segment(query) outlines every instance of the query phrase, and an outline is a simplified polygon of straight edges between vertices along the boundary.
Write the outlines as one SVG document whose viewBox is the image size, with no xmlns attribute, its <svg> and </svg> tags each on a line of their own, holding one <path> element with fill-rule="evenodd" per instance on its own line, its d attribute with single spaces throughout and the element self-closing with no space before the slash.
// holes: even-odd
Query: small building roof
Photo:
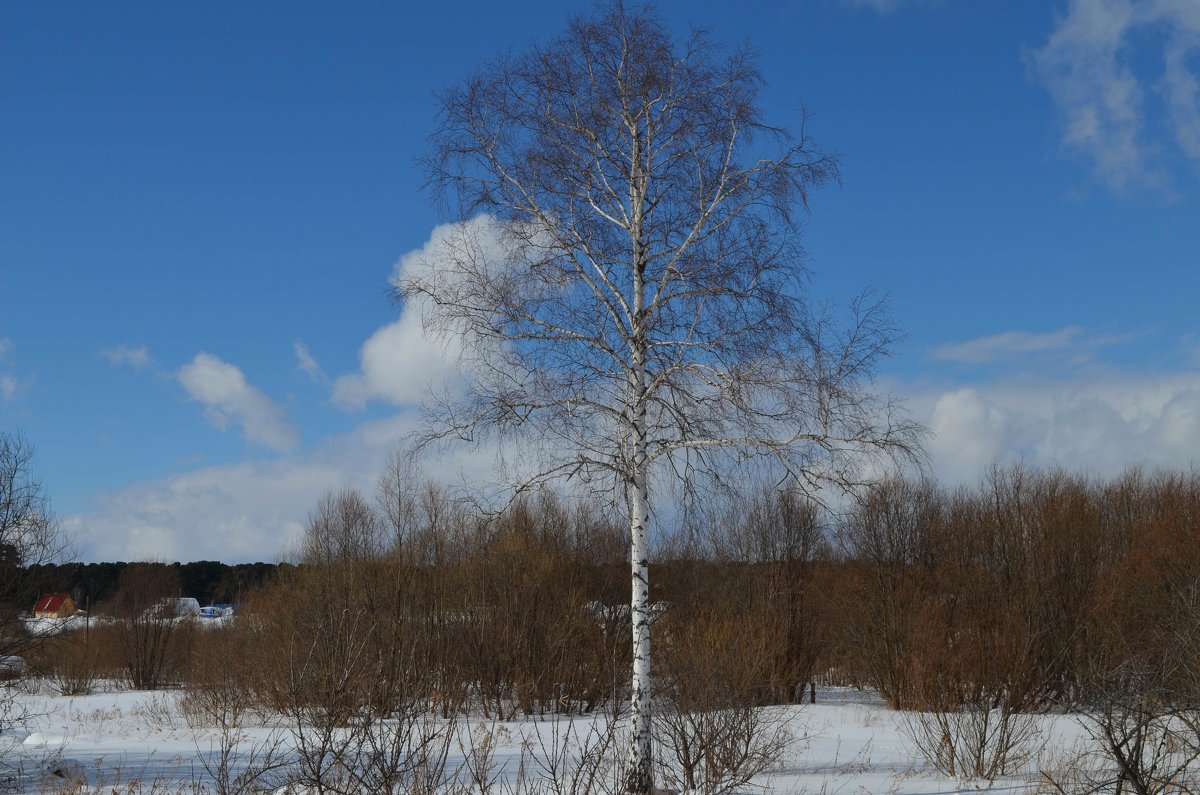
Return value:
<svg viewBox="0 0 1200 795">
<path fill-rule="evenodd" d="M 59 593 L 43 594 L 36 603 L 34 610 L 35 613 L 46 612 L 57 612 L 62 609 L 65 602 L 71 598 L 69 593 Z"/>
</svg>

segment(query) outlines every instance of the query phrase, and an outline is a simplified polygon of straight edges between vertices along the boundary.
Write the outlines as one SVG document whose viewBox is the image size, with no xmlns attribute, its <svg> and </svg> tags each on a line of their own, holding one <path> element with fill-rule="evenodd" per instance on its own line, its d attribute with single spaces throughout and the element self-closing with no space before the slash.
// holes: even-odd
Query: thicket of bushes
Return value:
<svg viewBox="0 0 1200 795">
<path fill-rule="evenodd" d="M 1177 659 L 1200 635 L 1200 475 L 1133 472 L 1108 482 L 1017 467 L 997 470 L 976 487 L 948 491 L 929 481 L 889 481 L 874 488 L 838 522 L 795 491 L 763 489 L 725 501 L 703 527 L 663 543 L 652 574 L 653 599 L 662 604 L 655 635 L 660 682 L 694 694 L 699 686 L 759 705 L 793 702 L 814 677 L 874 688 L 894 707 L 924 709 L 979 702 L 1022 710 L 1080 705 L 1105 686 L 1108 673 L 1135 660 Z M 602 507 L 543 494 L 518 500 L 499 516 L 486 515 L 429 484 L 413 488 L 393 475 L 373 501 L 352 490 L 324 497 L 313 511 L 296 561 L 250 595 L 234 633 L 253 636 L 242 676 L 253 680 L 254 697 L 279 706 L 287 688 L 315 694 L 335 680 L 353 702 L 357 676 L 372 687 L 402 687 L 432 699 L 445 714 L 476 707 L 489 716 L 586 712 L 610 705 L 623 688 L 629 660 L 625 528 Z M 188 679 L 191 647 L 201 661 L 215 659 L 202 645 L 227 641 L 226 635 L 138 625 L 159 596 L 181 591 L 177 570 L 159 563 L 127 566 L 106 611 L 127 621 L 95 624 L 88 636 L 101 672 L 149 686 Z M 80 645 L 78 633 L 58 639 L 38 657 L 51 668 L 72 656 L 60 649 Z"/>
<path fill-rule="evenodd" d="M 1034 710 L 1061 708 L 1075 712 L 1093 743 L 1081 757 L 1043 775 L 1056 792 L 1088 793 L 1115 790 L 1156 793 L 1200 791 L 1200 477 L 1193 473 L 1128 474 L 1107 482 L 1017 467 L 996 470 L 976 488 L 948 491 L 928 482 L 890 482 L 877 487 L 837 532 L 841 565 L 835 593 L 841 622 L 826 662 L 844 678 L 876 687 L 893 707 L 909 709 L 908 733 L 921 755 L 947 774 L 990 779 L 1010 772 L 1036 752 Z"/>
<path fill-rule="evenodd" d="M 1180 656 L 1200 638 L 1200 477 L 1194 474 L 1133 472 L 1111 481 L 1093 481 L 1059 472 L 1035 472 L 1018 467 L 998 470 L 973 489 L 946 491 L 929 482 L 890 482 L 875 489 L 838 532 L 842 570 L 838 580 L 839 641 L 826 661 L 851 680 L 876 687 L 894 707 L 921 708 L 974 700 L 1002 701 L 1021 709 L 1086 704 L 1105 684 L 1107 674 L 1132 660 L 1162 660 Z"/>
</svg>

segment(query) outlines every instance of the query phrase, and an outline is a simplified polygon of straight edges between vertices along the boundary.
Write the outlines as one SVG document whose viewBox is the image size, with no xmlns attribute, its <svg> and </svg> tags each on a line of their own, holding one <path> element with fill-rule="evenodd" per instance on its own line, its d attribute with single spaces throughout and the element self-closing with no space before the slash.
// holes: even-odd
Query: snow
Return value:
<svg viewBox="0 0 1200 795">
<path fill-rule="evenodd" d="M 155 616 L 157 611 L 162 610 L 170 615 L 165 620 L 174 623 L 196 622 L 196 626 L 212 629 L 230 625 L 236 619 L 236 612 L 232 606 L 209 607 L 192 609 L 192 603 L 198 604 L 195 599 L 170 599 L 150 609 L 150 615 Z M 66 617 L 22 617 L 23 625 L 30 634 L 39 637 L 45 637 L 85 630 L 88 626 L 97 627 L 111 624 L 117 620 L 110 616 L 98 615 L 89 616 L 82 610 Z M 4 658 L 0 658 L 0 672 L 2 668 Z"/>
<path fill-rule="evenodd" d="M 86 696 L 64 697 L 44 692 L 15 694 L 25 715 L 14 728 L 0 736 L 0 766 L 17 761 L 26 774 L 23 792 L 40 792 L 66 777 L 83 778 L 91 788 L 123 786 L 135 778 L 150 792 L 150 785 L 177 786 L 205 779 L 204 761 L 213 759 L 221 744 L 220 730 L 191 726 L 180 710 L 180 692 L 152 693 L 111 689 Z M 747 792 L 942 795 L 988 790 L 995 792 L 1027 792 L 1036 785 L 1039 765 L 1051 764 L 1083 736 L 1077 722 L 1069 715 L 1039 716 L 1045 747 L 1020 774 L 993 783 L 949 780 L 920 761 L 901 731 L 903 714 L 889 710 L 875 695 L 849 689 L 821 689 L 817 704 L 780 708 L 792 734 L 799 738 L 781 765 L 757 781 Z M 459 724 L 460 737 L 483 728 L 496 744 L 495 765 L 507 777 L 520 766 L 522 749 L 539 748 L 538 737 L 561 736 L 564 726 L 548 719 L 516 721 L 502 724 L 484 723 L 477 717 Z M 282 726 L 260 718 L 249 718 L 237 732 L 236 764 L 245 764 L 244 755 L 276 744 L 289 760 L 292 755 L 291 735 Z M 583 733 L 599 718 L 579 717 L 571 728 Z M 451 768 L 463 765 L 464 755 L 456 744 L 450 759 Z"/>
<path fill-rule="evenodd" d="M 22 619 L 25 627 L 30 634 L 37 636 L 49 636 L 84 628 L 88 621 L 87 614 L 78 610 L 75 614 L 64 617 L 35 617 L 29 616 Z M 91 623 L 98 623 L 97 617 L 91 617 Z"/>
</svg>

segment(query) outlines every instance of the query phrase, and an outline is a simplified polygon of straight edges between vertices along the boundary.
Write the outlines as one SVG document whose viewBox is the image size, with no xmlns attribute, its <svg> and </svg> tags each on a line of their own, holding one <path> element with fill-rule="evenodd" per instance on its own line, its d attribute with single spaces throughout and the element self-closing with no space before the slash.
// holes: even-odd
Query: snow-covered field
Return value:
<svg viewBox="0 0 1200 795">
<path fill-rule="evenodd" d="M 222 731 L 199 725 L 180 710 L 180 693 L 113 690 L 80 697 L 64 697 L 35 692 L 20 694 L 17 705 L 26 712 L 15 729 L 0 736 L 0 755 L 10 767 L 16 762 L 27 774 L 20 792 L 194 792 L 206 788 L 214 791 L 222 741 Z M 818 690 L 818 704 L 786 708 L 784 714 L 790 733 L 797 738 L 780 764 L 742 791 L 790 793 L 884 793 L 929 795 L 987 790 L 998 792 L 1037 792 L 1039 767 L 1053 764 L 1081 740 L 1081 729 L 1071 716 L 1054 715 L 1038 717 L 1040 750 L 1019 774 L 993 782 L 953 781 L 922 762 L 902 730 L 904 715 L 890 710 L 871 694 L 848 689 Z M 536 737 L 565 728 L 546 720 L 498 724 L 462 723 L 460 732 L 484 730 L 494 743 L 494 768 L 501 777 L 515 775 L 523 755 L 540 747 Z M 236 748 L 227 756 L 235 772 L 252 757 L 273 749 L 279 760 L 293 762 L 295 755 L 291 734 L 282 728 L 252 717 L 235 731 Z M 453 744 L 449 768 L 464 765 L 463 744 Z M 576 718 L 573 728 L 585 732 L 594 719 Z M 83 789 L 71 789 L 63 776 L 88 782 Z M 286 774 L 286 766 L 276 773 L 276 786 Z"/>
</svg>

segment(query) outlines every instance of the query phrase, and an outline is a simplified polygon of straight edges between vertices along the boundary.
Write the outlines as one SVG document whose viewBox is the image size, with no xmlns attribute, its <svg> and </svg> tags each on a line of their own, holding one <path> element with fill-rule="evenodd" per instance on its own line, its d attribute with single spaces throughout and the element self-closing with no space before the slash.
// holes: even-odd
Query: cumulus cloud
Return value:
<svg viewBox="0 0 1200 795">
<path fill-rule="evenodd" d="M 133 560 L 153 558 L 182 561 L 208 559 L 236 562 L 278 559 L 302 533 L 306 513 L 325 490 L 346 485 L 362 487 L 369 455 L 363 455 L 361 462 L 324 451 L 321 456 L 290 457 L 264 462 L 247 462 L 203 469 L 164 479 L 134 484 L 101 498 L 96 510 L 66 518 L 65 523 L 81 545 L 83 558 L 94 560 Z"/>
<path fill-rule="evenodd" d="M 323 383 L 328 380 L 322 368 L 310 352 L 304 342 L 298 339 L 294 343 L 293 349 L 297 360 L 297 365 L 301 371 L 305 373 L 310 379 L 316 382 Z"/>
<path fill-rule="evenodd" d="M 442 381 L 453 374 L 453 367 L 439 343 L 426 339 L 420 318 L 407 307 L 400 319 L 376 331 L 363 345 L 360 351 L 360 372 L 341 376 L 335 381 L 333 399 L 336 404 L 346 409 L 360 409 L 372 400 L 383 400 L 400 406 L 417 404 L 430 386 Z"/>
<path fill-rule="evenodd" d="M 936 398 L 928 423 L 931 433 L 929 445 L 939 476 L 944 477 L 946 473 L 979 473 L 992 461 L 1021 447 L 1023 442 L 1028 443 L 1028 437 L 1023 440 L 1018 432 L 1020 418 L 1014 413 L 973 388 L 962 388 L 942 394 Z"/>
<path fill-rule="evenodd" d="M 260 390 L 249 384 L 241 369 L 203 351 L 177 372 L 177 379 L 192 398 L 203 404 L 206 418 L 223 431 L 233 424 L 238 425 L 247 441 L 281 452 L 295 449 L 299 442 L 297 432 L 285 419 L 283 410 Z"/>
<path fill-rule="evenodd" d="M 145 345 L 133 346 L 122 344 L 114 348 L 104 349 L 100 353 L 112 366 L 129 366 L 138 371 L 154 366 L 154 361 Z"/>
<path fill-rule="evenodd" d="M 1146 379 L 1132 374 L 1113 373 L 1062 380 L 1021 378 L 917 394 L 910 402 L 918 418 L 928 423 L 933 435 L 927 444 L 935 474 L 949 482 L 973 481 L 994 461 L 1020 459 L 1039 466 L 1057 466 L 1104 475 L 1115 475 L 1130 466 L 1187 468 L 1200 461 L 1200 374 L 1183 372 Z"/>
<path fill-rule="evenodd" d="M 423 302 L 411 299 L 404 307 L 399 319 L 378 330 L 364 343 L 359 354 L 360 372 L 340 376 L 334 384 L 333 400 L 339 406 L 349 409 L 360 409 L 372 400 L 381 400 L 400 406 L 416 405 L 428 390 L 452 384 L 460 374 L 456 366 L 457 352 L 453 345 L 427 336 L 422 323 Z M 470 256 L 502 258 L 502 247 L 498 230 L 489 216 L 479 216 L 466 222 L 441 225 L 434 228 L 428 241 L 421 248 L 403 255 L 394 266 L 391 282 L 396 285 L 405 277 L 436 269 L 450 258 L 464 255 L 463 244 L 471 248 Z"/>
<path fill-rule="evenodd" d="M 349 433 L 331 437 L 307 451 L 283 455 L 274 459 L 203 468 L 179 475 L 137 483 L 99 497 L 91 510 L 64 517 L 65 528 L 78 540 L 82 560 L 219 560 L 230 563 L 277 560 L 294 548 L 303 531 L 308 514 L 322 494 L 331 489 L 356 488 L 370 496 L 387 458 L 401 437 L 411 429 L 415 418 L 411 412 L 363 424 Z M 451 484 L 461 477 L 476 479 L 486 478 L 491 461 L 475 452 L 463 450 L 459 456 L 428 462 L 421 475 Z"/>
<path fill-rule="evenodd" d="M 1200 50 L 1200 5 L 1191 0 L 1074 0 L 1043 47 L 1031 54 L 1031 67 L 1057 104 L 1062 120 L 1062 137 L 1065 147 L 1092 160 L 1098 177 L 1116 192 L 1168 187 L 1167 173 L 1154 154 L 1168 147 L 1171 142 L 1192 162 L 1200 165 L 1200 95 L 1193 58 Z M 1147 41 L 1161 43 L 1161 73 L 1151 78 L 1137 73 L 1133 65 L 1139 61 L 1137 49 Z M 1159 96 L 1165 104 L 1165 130 L 1160 132 L 1147 113 L 1147 99 Z M 1136 35 L 1145 32 L 1161 33 L 1153 37 Z"/>
</svg>

